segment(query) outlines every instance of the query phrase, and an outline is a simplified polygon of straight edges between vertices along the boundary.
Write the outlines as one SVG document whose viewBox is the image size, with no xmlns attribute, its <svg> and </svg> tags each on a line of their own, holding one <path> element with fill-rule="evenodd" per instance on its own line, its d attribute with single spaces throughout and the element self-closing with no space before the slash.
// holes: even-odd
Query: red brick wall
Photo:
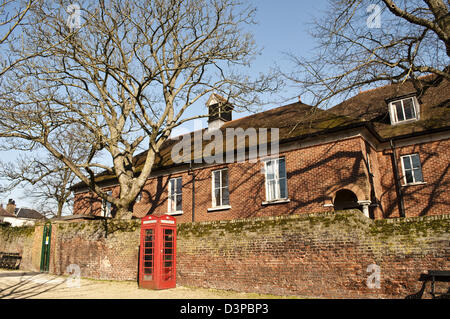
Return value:
<svg viewBox="0 0 450 319">
<path fill-rule="evenodd" d="M 430 215 L 447 214 L 450 209 L 450 196 L 448 192 L 450 184 L 450 139 L 437 141 L 402 147 L 396 147 L 398 172 L 400 176 L 400 182 L 403 193 L 406 217 Z M 378 153 L 379 175 L 378 179 L 381 184 L 381 192 L 380 199 L 382 203 L 382 212 L 380 218 L 400 217 L 399 212 L 398 197 L 395 188 L 395 183 L 392 166 L 392 150 L 386 150 Z M 402 169 L 401 156 L 418 153 L 420 157 L 422 167 L 422 171 L 425 184 L 417 185 L 403 186 L 404 184 Z"/>
<path fill-rule="evenodd" d="M 183 285 L 283 295 L 293 294 L 297 295 L 334 298 L 402 298 L 420 291 L 423 283 L 419 278 L 429 270 L 448 270 L 450 265 L 450 235 L 448 231 L 450 224 L 450 215 L 431 216 L 424 219 L 380 220 L 375 221 L 368 219 L 359 213 L 301 215 L 267 219 L 196 224 L 183 224 L 178 227 L 178 283 Z M 370 289 L 366 282 L 372 273 L 366 271 L 371 263 L 380 267 L 380 288 Z M 445 292 L 448 288 L 448 283 L 439 283 L 438 291 Z M 424 297 L 429 298 L 430 285 L 428 281 Z"/>
<path fill-rule="evenodd" d="M 109 221 L 106 225 L 104 221 L 96 220 L 98 221 L 88 221 L 69 223 L 53 223 L 52 240 L 50 263 L 50 273 L 61 274 L 68 274 L 67 267 L 72 264 L 79 265 L 81 272 L 81 277 L 100 279 L 129 280 L 136 280 L 137 276 L 137 270 L 140 228 L 140 221 L 136 220 L 130 221 L 123 221 L 119 220 Z"/>
<path fill-rule="evenodd" d="M 227 220 L 241 218 L 298 214 L 326 210 L 323 204 L 332 204 L 336 192 L 341 189 L 348 189 L 354 192 L 360 200 L 371 200 L 374 205 L 371 209 L 371 216 L 377 219 L 399 217 L 399 202 L 393 173 L 391 149 L 376 152 L 361 136 L 336 142 L 327 143 L 280 153 L 286 160 L 289 202 L 275 205 L 263 205 L 265 198 L 264 176 L 262 172 L 263 163 L 259 161 L 255 163 L 241 163 L 223 164 L 194 170 L 196 175 L 195 206 L 195 221 Z M 447 191 L 450 183 L 449 166 L 449 139 L 403 147 L 397 147 L 397 164 L 400 175 L 402 174 L 400 156 L 419 152 L 422 163 L 423 174 L 426 184 L 402 187 L 406 212 L 406 217 L 436 214 L 446 214 L 450 208 L 450 199 Z M 143 200 L 134 206 L 134 216 L 141 218 L 147 214 L 163 214 L 167 212 L 168 179 L 181 176 L 183 185 L 183 214 L 176 217 L 179 223 L 192 222 L 192 177 L 186 171 L 170 175 L 165 175 L 149 179 L 143 191 Z M 228 167 L 231 210 L 207 212 L 211 206 L 211 182 L 212 170 Z M 74 214 L 101 214 L 101 202 L 87 193 L 76 194 Z M 369 175 L 367 164 L 367 152 L 369 154 L 372 175 Z M 117 186 L 113 193 L 118 194 Z"/>
<path fill-rule="evenodd" d="M 366 164 L 361 151 L 362 139 L 357 137 L 341 141 L 313 146 L 299 150 L 281 152 L 280 156 L 285 157 L 288 182 L 288 203 L 269 205 L 262 204 L 265 200 L 265 178 L 262 172 L 263 163 L 259 161 L 255 163 L 246 162 L 242 163 L 223 164 L 195 170 L 196 177 L 195 188 L 195 221 L 207 221 L 266 216 L 273 216 L 312 212 L 325 210 L 324 205 L 331 203 L 337 190 L 346 188 L 355 192 L 359 200 L 368 199 L 370 192 L 370 186 L 368 182 Z M 134 215 L 141 218 L 148 213 L 160 215 L 167 212 L 167 189 L 168 179 L 182 176 L 183 187 L 183 215 L 176 216 L 179 223 L 192 221 L 192 177 L 186 172 L 150 178 L 143 190 L 143 199 L 134 206 Z M 231 209 L 221 211 L 207 212 L 211 205 L 211 194 L 212 188 L 211 181 L 212 171 L 224 167 L 228 167 L 230 200 Z M 100 214 L 100 202 L 92 199 L 86 193 L 76 195 L 74 214 Z M 114 193 L 119 193 L 117 187 Z"/>
<path fill-rule="evenodd" d="M 429 216 L 417 218 L 373 220 L 366 218 L 359 210 L 342 213 L 327 213 L 255 218 L 244 220 L 222 221 L 179 224 L 177 228 L 177 283 L 181 285 L 283 295 L 299 295 L 315 297 L 341 298 L 346 297 L 402 298 L 420 291 L 423 283 L 418 278 L 429 270 L 448 270 L 450 265 L 450 215 Z M 71 223 L 53 223 L 50 269 L 50 273 L 68 275 L 67 268 L 71 263 L 80 266 L 81 277 L 110 280 L 137 280 L 140 221 L 111 220 L 106 227 L 102 220 Z M 370 289 L 367 285 L 368 274 L 367 267 L 373 263 L 380 267 L 380 288 Z M 448 290 L 448 283 L 437 284 L 438 291 Z M 34 238 L 42 238 L 42 226 L 38 226 Z M 429 298 L 430 282 L 427 283 L 425 297 Z M 37 264 L 35 260 L 25 265 Z M 39 260 L 37 253 L 33 258 Z"/>
</svg>

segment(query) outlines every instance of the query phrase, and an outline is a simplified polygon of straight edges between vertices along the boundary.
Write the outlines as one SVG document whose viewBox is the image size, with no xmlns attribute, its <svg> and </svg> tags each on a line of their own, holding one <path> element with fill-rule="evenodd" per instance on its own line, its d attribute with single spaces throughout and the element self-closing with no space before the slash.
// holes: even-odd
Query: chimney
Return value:
<svg viewBox="0 0 450 319">
<path fill-rule="evenodd" d="M 229 104 L 227 100 L 221 96 L 215 93 L 213 93 L 208 100 L 206 104 L 208 108 L 209 113 L 208 124 L 208 130 L 212 130 L 219 129 L 224 123 L 232 120 L 232 112 L 233 108 L 231 104 Z"/>
<path fill-rule="evenodd" d="M 8 202 L 7 206 L 6 207 L 6 211 L 7 211 L 12 214 L 15 215 L 15 207 L 16 209 L 15 201 L 13 199 L 9 199 Z"/>
</svg>

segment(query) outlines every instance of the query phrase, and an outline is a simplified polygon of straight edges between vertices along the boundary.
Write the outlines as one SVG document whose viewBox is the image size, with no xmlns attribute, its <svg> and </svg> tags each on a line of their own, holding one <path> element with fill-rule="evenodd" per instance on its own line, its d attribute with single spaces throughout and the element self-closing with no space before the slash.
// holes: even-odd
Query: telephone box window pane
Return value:
<svg viewBox="0 0 450 319">
<path fill-rule="evenodd" d="M 149 229 L 145 231 L 146 239 L 146 240 L 150 241 L 152 240 L 153 230 L 154 229 Z"/>
<path fill-rule="evenodd" d="M 166 242 L 165 245 L 166 248 L 172 248 L 173 246 L 172 247 L 172 242 Z"/>
<path fill-rule="evenodd" d="M 150 268 L 144 268 L 144 274 L 149 275 L 153 274 L 152 273 L 152 269 Z M 144 280 L 152 280 L 152 276 L 144 276 Z"/>
<path fill-rule="evenodd" d="M 173 278 L 173 254 L 174 250 L 173 249 L 173 242 L 174 238 L 173 233 L 173 229 L 164 229 L 163 234 L 164 232 L 164 245 L 163 268 L 162 272 L 163 274 L 163 278 L 161 278 L 165 281 L 170 280 Z"/>
</svg>

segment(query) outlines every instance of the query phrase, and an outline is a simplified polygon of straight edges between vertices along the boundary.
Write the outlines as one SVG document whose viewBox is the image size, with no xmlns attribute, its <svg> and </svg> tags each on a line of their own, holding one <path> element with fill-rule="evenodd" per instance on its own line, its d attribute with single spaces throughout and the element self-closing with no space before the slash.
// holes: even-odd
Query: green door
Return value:
<svg viewBox="0 0 450 319">
<path fill-rule="evenodd" d="M 42 243 L 41 258 L 40 271 L 43 272 L 48 272 L 49 270 L 50 250 L 51 234 L 51 230 L 52 226 L 51 223 L 47 223 L 44 225 L 43 238 Z"/>
</svg>

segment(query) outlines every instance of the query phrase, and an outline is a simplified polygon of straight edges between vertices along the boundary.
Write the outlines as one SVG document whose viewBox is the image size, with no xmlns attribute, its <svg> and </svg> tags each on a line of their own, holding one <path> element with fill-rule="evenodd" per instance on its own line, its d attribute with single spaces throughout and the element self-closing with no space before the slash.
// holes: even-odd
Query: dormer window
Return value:
<svg viewBox="0 0 450 319">
<path fill-rule="evenodd" d="M 409 97 L 398 100 L 395 100 L 389 103 L 389 109 L 391 117 L 391 123 L 394 124 L 407 123 L 405 122 L 415 121 L 419 119 L 419 105 L 416 98 L 414 97 Z"/>
</svg>

